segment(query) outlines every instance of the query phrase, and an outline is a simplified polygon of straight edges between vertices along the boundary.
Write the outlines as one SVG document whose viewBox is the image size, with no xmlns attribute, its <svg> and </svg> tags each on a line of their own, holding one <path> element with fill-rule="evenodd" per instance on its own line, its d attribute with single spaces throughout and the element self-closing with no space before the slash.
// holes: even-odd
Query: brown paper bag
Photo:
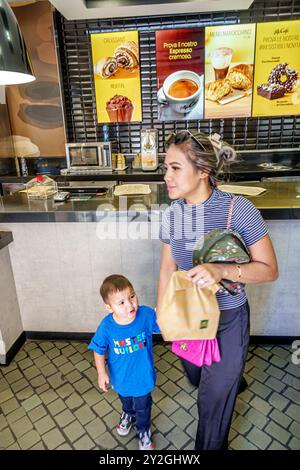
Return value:
<svg viewBox="0 0 300 470">
<path fill-rule="evenodd" d="M 203 339 L 213 339 L 216 335 L 219 321 L 220 311 L 215 294 L 220 287 L 216 284 L 208 288 L 201 288 L 194 284 L 189 280 L 185 278 L 187 271 L 176 271 L 171 277 L 163 298 L 161 307 L 157 315 L 157 321 L 162 333 L 164 340 L 169 341 L 188 339 L 194 340 Z"/>
</svg>

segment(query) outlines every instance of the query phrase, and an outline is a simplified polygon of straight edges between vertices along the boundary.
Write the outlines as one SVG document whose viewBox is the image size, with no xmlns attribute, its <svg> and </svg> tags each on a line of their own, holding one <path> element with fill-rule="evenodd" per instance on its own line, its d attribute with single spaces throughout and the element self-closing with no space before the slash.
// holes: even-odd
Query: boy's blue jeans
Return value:
<svg viewBox="0 0 300 470">
<path fill-rule="evenodd" d="M 119 395 L 122 405 L 122 410 L 130 416 L 135 417 L 136 421 L 136 428 L 138 433 L 144 433 L 150 429 L 151 421 L 151 412 L 152 400 L 151 393 L 143 396 L 137 397 L 124 397 Z"/>
</svg>

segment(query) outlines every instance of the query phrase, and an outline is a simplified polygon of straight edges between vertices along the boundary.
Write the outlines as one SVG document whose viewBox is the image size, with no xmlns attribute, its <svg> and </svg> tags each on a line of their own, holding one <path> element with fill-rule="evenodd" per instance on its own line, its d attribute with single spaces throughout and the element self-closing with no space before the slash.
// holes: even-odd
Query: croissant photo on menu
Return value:
<svg viewBox="0 0 300 470">
<path fill-rule="evenodd" d="M 253 79 L 253 66 L 248 64 L 241 64 L 231 67 L 227 74 L 226 78 L 230 83 L 232 87 L 236 89 L 245 90 L 249 89 L 252 85 Z"/>
<path fill-rule="evenodd" d="M 116 72 L 118 68 L 117 62 L 115 58 L 116 57 L 104 57 L 97 62 L 94 68 L 94 72 L 102 78 L 106 79 L 114 75 Z"/>
<path fill-rule="evenodd" d="M 135 41 L 127 41 L 122 44 L 115 49 L 114 56 L 117 62 L 118 67 L 128 69 L 132 69 L 138 66 L 139 62 L 139 53 L 138 46 Z"/>
<path fill-rule="evenodd" d="M 231 84 L 230 84 L 229 80 L 225 79 L 219 79 L 212 82 L 210 82 L 205 85 L 205 91 L 206 99 L 213 101 L 217 101 L 228 95 L 232 90 Z"/>
</svg>

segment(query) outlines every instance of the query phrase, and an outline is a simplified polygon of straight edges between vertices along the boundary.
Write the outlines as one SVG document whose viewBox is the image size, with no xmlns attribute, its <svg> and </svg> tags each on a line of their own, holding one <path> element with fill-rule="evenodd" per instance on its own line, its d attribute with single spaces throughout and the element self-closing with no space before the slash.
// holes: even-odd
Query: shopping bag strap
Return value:
<svg viewBox="0 0 300 470">
<path fill-rule="evenodd" d="M 234 196 L 231 201 L 228 214 L 227 229 L 229 230 L 231 227 L 232 215 L 234 203 L 237 198 L 237 196 Z"/>
</svg>

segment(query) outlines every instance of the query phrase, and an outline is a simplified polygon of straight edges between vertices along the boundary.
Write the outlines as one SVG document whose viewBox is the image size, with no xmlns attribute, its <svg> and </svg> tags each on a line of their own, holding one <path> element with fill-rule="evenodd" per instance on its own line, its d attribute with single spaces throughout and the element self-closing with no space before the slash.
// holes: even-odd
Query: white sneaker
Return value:
<svg viewBox="0 0 300 470">
<path fill-rule="evenodd" d="M 124 436 L 128 435 L 132 427 L 135 423 L 136 422 L 135 417 L 131 416 L 124 412 L 122 412 L 119 423 L 116 427 L 117 431 L 119 435 Z"/>
<path fill-rule="evenodd" d="M 151 440 L 151 431 L 149 428 L 149 430 L 143 433 L 139 433 L 139 450 L 153 450 L 155 449 L 155 445 L 154 444 Z"/>
</svg>

